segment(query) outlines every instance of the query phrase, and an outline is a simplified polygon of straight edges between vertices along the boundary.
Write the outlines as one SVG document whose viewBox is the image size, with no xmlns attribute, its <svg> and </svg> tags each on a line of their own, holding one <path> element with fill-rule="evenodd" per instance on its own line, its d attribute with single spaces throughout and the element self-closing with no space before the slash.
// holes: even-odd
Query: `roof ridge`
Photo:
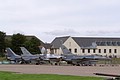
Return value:
<svg viewBox="0 0 120 80">
<path fill-rule="evenodd" d="M 67 38 L 72 36 L 64 36 L 62 37 L 55 37 L 58 38 Z"/>
<path fill-rule="evenodd" d="M 88 38 L 91 39 L 89 38 L 94 39 L 120 39 L 120 37 L 71 37 L 74 38 L 82 38 L 86 39 Z"/>
</svg>

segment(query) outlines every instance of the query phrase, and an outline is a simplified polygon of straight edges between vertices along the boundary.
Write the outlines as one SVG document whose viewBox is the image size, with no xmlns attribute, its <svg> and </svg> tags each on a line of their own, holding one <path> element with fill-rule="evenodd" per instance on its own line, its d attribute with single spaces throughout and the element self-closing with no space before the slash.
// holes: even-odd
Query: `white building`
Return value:
<svg viewBox="0 0 120 80">
<path fill-rule="evenodd" d="M 57 54 L 62 54 L 61 47 L 60 49 L 61 44 L 65 45 L 73 54 L 81 55 L 85 55 L 96 54 L 109 57 L 120 57 L 120 38 L 113 38 L 97 37 L 72 37 L 69 36 L 65 37 L 57 37 L 53 40 L 51 44 L 52 44 L 52 47 L 51 47 L 54 53 Z"/>
</svg>

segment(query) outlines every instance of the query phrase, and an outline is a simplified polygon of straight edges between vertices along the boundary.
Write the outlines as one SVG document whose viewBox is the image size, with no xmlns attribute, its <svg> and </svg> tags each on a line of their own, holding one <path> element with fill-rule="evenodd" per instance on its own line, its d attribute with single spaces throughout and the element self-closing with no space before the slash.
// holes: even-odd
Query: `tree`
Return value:
<svg viewBox="0 0 120 80">
<path fill-rule="evenodd" d="M 40 52 L 39 48 L 37 47 L 41 45 L 40 40 L 35 37 L 31 38 L 31 39 L 26 41 L 25 43 L 25 47 L 32 53 L 35 54 L 39 54 Z"/>
<path fill-rule="evenodd" d="M 1 56 L 5 55 L 3 54 L 5 50 L 5 41 L 6 33 L 5 33 L 1 31 L 0 32 L 0 56 Z"/>
<path fill-rule="evenodd" d="M 21 54 L 21 52 L 20 48 L 22 45 L 23 47 L 26 40 L 26 38 L 23 34 L 17 33 L 18 34 L 13 34 L 11 42 L 12 48 L 17 54 Z"/>
<path fill-rule="evenodd" d="M 5 39 L 5 43 L 6 47 L 12 47 L 11 42 L 11 40 Z"/>
</svg>

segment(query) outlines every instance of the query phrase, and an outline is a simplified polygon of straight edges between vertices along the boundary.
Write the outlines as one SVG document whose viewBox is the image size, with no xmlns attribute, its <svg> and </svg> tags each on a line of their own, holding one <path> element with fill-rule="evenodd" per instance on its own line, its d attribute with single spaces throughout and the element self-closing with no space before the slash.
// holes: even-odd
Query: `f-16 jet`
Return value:
<svg viewBox="0 0 120 80">
<path fill-rule="evenodd" d="M 64 56 L 64 60 L 71 64 L 76 65 L 87 65 L 85 66 L 90 65 L 95 65 L 98 60 L 102 60 L 106 59 L 104 60 L 109 59 L 107 57 L 103 57 L 98 55 L 77 55 L 72 53 L 63 45 L 61 45 L 61 49 L 63 53 L 62 56 Z"/>
<path fill-rule="evenodd" d="M 7 51 L 6 57 L 8 60 L 13 61 L 16 63 L 18 63 L 22 61 L 22 57 L 13 52 L 10 48 L 6 48 L 6 53 Z"/>
<path fill-rule="evenodd" d="M 25 47 L 20 47 L 21 50 L 23 54 L 20 56 L 24 59 L 30 61 L 37 61 L 37 65 L 38 64 L 40 60 L 40 56 L 38 55 L 34 55 L 29 52 Z"/>
<path fill-rule="evenodd" d="M 26 58 L 33 59 L 39 59 L 40 56 L 31 54 L 25 47 L 20 47 L 21 50 L 23 54 L 21 56 Z"/>
</svg>

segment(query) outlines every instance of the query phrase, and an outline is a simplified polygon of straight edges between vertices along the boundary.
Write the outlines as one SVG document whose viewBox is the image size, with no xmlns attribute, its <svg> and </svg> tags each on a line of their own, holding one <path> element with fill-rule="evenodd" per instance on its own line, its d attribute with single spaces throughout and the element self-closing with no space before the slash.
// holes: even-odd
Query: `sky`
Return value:
<svg viewBox="0 0 120 80">
<path fill-rule="evenodd" d="M 26 35 L 34 35 L 36 36 L 44 42 L 50 42 L 56 37 L 68 36 L 77 37 L 120 37 L 120 0 L 0 0 L 0 31 L 6 32 L 7 35 L 10 35 L 20 33 Z"/>
</svg>

